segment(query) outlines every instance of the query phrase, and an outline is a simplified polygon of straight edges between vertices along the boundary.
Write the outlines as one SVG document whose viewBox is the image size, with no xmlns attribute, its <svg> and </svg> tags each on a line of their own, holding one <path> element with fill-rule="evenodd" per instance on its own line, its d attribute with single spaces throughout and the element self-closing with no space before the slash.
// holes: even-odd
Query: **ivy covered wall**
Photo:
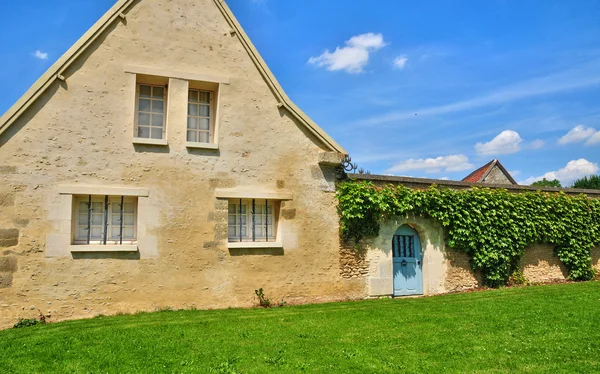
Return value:
<svg viewBox="0 0 600 374">
<path fill-rule="evenodd" d="M 585 195 L 569 196 L 562 192 L 553 193 L 528 191 L 517 193 L 511 193 L 504 189 L 477 188 L 457 190 L 434 186 L 424 190 L 417 190 L 398 185 L 389 184 L 376 186 L 370 181 L 349 181 L 339 182 L 337 193 L 341 223 L 341 234 L 343 239 L 360 243 L 361 239 L 378 236 L 381 223 L 390 218 L 412 214 L 437 220 L 444 228 L 446 244 L 452 248 L 466 252 L 469 256 L 474 270 L 481 270 L 486 286 L 497 287 L 507 284 L 511 274 L 517 269 L 525 248 L 537 243 L 553 244 L 557 255 L 569 271 L 569 278 L 573 280 L 588 280 L 594 277 L 595 271 L 592 266 L 591 249 L 600 244 L 600 199 L 590 199 Z"/>
</svg>

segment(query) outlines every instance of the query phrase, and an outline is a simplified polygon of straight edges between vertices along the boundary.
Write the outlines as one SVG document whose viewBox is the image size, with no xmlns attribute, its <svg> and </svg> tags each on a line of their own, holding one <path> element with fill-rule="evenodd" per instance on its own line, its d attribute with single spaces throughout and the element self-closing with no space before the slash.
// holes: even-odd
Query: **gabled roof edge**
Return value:
<svg viewBox="0 0 600 374">
<path fill-rule="evenodd" d="M 478 182 L 482 182 L 491 172 L 497 164 L 498 163 L 498 159 L 493 159 L 489 164 L 489 166 L 482 176 L 480 178 Z"/>
<path fill-rule="evenodd" d="M 480 172 L 484 169 L 485 169 L 484 173 L 474 182 L 480 182 L 484 176 L 488 174 L 492 167 L 495 160 L 493 160 L 489 162 L 478 168 L 462 179 L 462 181 L 466 181 L 473 182 L 468 180 L 470 179 L 470 178 Z"/>
<path fill-rule="evenodd" d="M 132 4 L 135 0 L 118 0 L 92 27 L 39 78 L 26 92 L 0 119 L 0 134 L 7 130 L 22 113 L 57 79 L 62 76 L 63 72 L 82 54 L 93 41 L 100 35 Z M 334 140 L 291 101 L 266 64 L 231 11 L 224 0 L 213 0 L 227 21 L 234 31 L 261 74 L 282 106 L 287 110 L 332 151 L 347 154 L 346 150 Z"/>
<path fill-rule="evenodd" d="M 213 0 L 220 10 L 251 58 L 261 74 L 273 91 L 282 106 L 307 128 L 310 132 L 323 142 L 330 150 L 344 154 L 348 154 L 346 150 L 334 140 L 298 107 L 289 98 L 251 41 L 234 15 L 225 2 L 225 0 Z"/>
<path fill-rule="evenodd" d="M 63 79 L 62 74 L 87 48 L 100 35 L 129 7 L 134 0 L 119 0 L 73 45 L 30 87 L 16 103 L 11 106 L 5 114 L 0 117 L 0 134 L 6 131 L 22 113 L 32 105 L 41 94 L 53 83 L 55 79 Z"/>
<path fill-rule="evenodd" d="M 499 160 L 496 160 L 496 164 L 510 181 L 515 185 L 519 185 L 518 184 L 514 179 L 510 173 L 508 171 L 502 164 Z"/>
</svg>

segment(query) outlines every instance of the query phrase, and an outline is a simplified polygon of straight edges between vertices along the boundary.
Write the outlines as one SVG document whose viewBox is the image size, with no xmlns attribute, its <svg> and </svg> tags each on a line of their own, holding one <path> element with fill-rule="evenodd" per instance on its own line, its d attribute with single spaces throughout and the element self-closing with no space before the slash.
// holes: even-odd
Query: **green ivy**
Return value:
<svg viewBox="0 0 600 374">
<path fill-rule="evenodd" d="M 589 199 L 586 195 L 570 196 L 563 193 L 531 192 L 511 193 L 503 189 L 476 188 L 459 190 L 439 188 L 435 186 L 425 190 L 414 190 L 403 186 L 387 185 L 379 187 L 368 181 L 345 181 L 338 184 L 337 195 L 341 220 L 341 234 L 343 239 L 359 243 L 362 238 L 378 236 L 381 222 L 396 216 L 404 216 L 409 213 L 435 219 L 445 227 L 446 243 L 449 247 L 466 252 L 471 257 L 473 269 L 482 271 L 485 284 L 491 287 L 506 285 L 513 271 L 517 269 L 525 248 L 536 243 L 547 243 L 555 246 L 556 253 L 569 271 L 569 278 L 573 280 L 591 280 L 595 274 L 591 259 L 591 249 L 600 244 L 600 199 Z"/>
</svg>

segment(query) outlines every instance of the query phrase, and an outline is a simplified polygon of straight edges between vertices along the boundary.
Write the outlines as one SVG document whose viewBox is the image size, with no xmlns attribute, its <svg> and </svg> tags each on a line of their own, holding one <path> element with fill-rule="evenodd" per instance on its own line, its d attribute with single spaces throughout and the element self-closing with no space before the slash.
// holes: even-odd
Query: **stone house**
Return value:
<svg viewBox="0 0 600 374">
<path fill-rule="evenodd" d="M 346 151 L 291 102 L 225 3 L 220 0 L 119 0 L 87 33 L 52 66 L 0 120 L 0 325 L 12 324 L 18 316 L 27 317 L 38 308 L 59 319 L 123 311 L 150 310 L 158 307 L 201 308 L 248 306 L 254 304 L 254 290 L 262 286 L 269 297 L 290 302 L 346 299 L 362 295 L 364 287 L 360 280 L 348 280 L 339 276 L 338 219 L 335 200 L 335 169 Z"/>
<path fill-rule="evenodd" d="M 467 182 L 476 183 L 497 184 L 516 185 L 518 184 L 498 159 L 495 159 L 477 169 L 464 178 L 462 181 Z"/>
<path fill-rule="evenodd" d="M 405 217 L 387 223 L 367 254 L 347 249 L 340 243 L 335 194 L 336 172 L 346 151 L 291 102 L 223 0 L 120 0 L 0 118 L 0 328 L 12 325 L 18 317 L 35 317 L 40 309 L 55 320 L 163 308 L 202 308 L 247 307 L 255 304 L 254 290 L 262 287 L 271 300 L 291 303 L 341 300 L 395 294 L 391 250 L 414 254 L 405 258 L 415 263 L 423 280 L 419 289 L 407 289 L 398 294 L 435 294 L 477 286 L 466 257 L 444 248 L 441 226 L 418 217 Z M 417 189 L 440 182 L 456 188 L 471 188 L 469 183 L 406 178 L 392 180 Z M 560 272 L 555 262 L 535 268 Z M 386 177 L 369 175 L 361 177 L 387 182 Z"/>
</svg>

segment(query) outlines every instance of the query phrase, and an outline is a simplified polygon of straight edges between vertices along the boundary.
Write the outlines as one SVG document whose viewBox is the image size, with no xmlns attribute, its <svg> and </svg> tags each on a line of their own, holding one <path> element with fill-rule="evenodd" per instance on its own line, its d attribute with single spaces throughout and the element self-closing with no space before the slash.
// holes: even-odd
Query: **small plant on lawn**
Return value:
<svg viewBox="0 0 600 374">
<path fill-rule="evenodd" d="M 527 278 L 524 274 L 520 269 L 515 269 L 517 270 L 514 270 L 509 279 L 508 285 L 512 286 L 515 285 L 529 285 L 529 282 Z"/>
<path fill-rule="evenodd" d="M 272 306 L 272 304 L 270 300 L 268 299 L 264 293 L 263 288 L 259 288 L 258 290 L 255 290 L 255 293 L 259 300 L 259 304 L 261 307 L 268 308 Z"/>
<path fill-rule="evenodd" d="M 20 328 L 33 326 L 41 324 L 46 324 L 47 322 L 47 318 L 48 318 L 52 317 L 49 315 L 45 315 L 38 309 L 39 314 L 39 318 L 24 319 L 26 318 L 19 318 L 17 323 L 12 327 L 15 328 Z"/>
<path fill-rule="evenodd" d="M 210 367 L 209 373 L 220 374 L 238 374 L 242 373 L 237 368 L 238 361 L 238 357 L 231 357 L 226 360 L 211 368 Z"/>
<path fill-rule="evenodd" d="M 286 361 L 284 357 L 284 351 L 280 350 L 277 354 L 271 357 L 269 357 L 265 359 L 265 363 L 275 366 L 282 366 Z"/>
</svg>

